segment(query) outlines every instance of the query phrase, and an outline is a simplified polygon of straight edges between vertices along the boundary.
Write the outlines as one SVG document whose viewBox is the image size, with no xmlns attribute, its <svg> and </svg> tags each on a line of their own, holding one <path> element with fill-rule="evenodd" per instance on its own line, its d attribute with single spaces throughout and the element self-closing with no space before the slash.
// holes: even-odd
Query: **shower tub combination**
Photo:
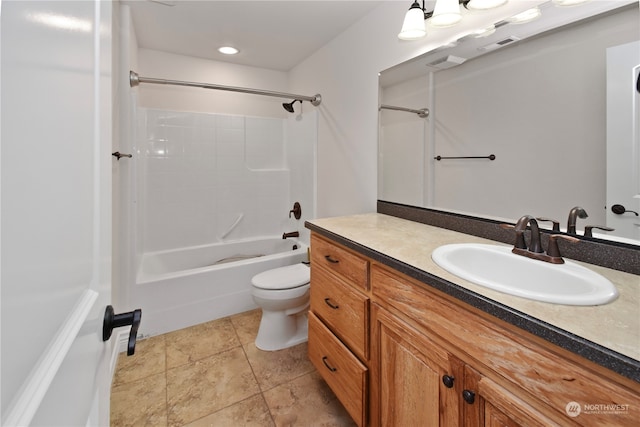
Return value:
<svg viewBox="0 0 640 427">
<path fill-rule="evenodd" d="M 251 280 L 254 275 L 270 269 L 308 261 L 308 246 L 298 240 L 275 237 L 240 240 L 143 254 L 135 286 L 132 290 L 131 300 L 144 310 L 139 332 L 146 337 L 173 331 L 197 324 L 257 308 L 251 296 Z"/>
</svg>

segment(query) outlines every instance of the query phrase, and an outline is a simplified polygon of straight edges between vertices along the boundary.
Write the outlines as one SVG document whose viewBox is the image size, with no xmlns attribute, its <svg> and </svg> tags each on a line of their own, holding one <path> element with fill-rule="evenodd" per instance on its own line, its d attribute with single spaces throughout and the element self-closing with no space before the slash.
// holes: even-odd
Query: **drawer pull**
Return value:
<svg viewBox="0 0 640 427">
<path fill-rule="evenodd" d="M 339 263 L 339 260 L 334 259 L 330 256 L 332 255 L 325 255 L 325 258 L 328 262 L 332 263 L 336 264 L 334 263 Z"/>
<path fill-rule="evenodd" d="M 323 355 L 322 360 L 324 364 L 327 368 L 328 369 L 332 372 L 336 372 L 337 370 L 337 368 L 335 368 L 329 365 L 327 361 L 328 357 Z"/>
<path fill-rule="evenodd" d="M 327 305 L 333 309 L 339 309 L 339 305 L 335 305 L 331 303 L 331 301 L 329 297 L 328 297 L 324 299 L 324 300 Z"/>
</svg>

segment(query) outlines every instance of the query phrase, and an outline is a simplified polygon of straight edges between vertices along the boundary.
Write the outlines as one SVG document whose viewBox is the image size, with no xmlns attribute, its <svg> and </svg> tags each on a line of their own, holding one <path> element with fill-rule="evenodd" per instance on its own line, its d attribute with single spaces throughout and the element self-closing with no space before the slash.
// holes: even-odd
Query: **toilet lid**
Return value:
<svg viewBox="0 0 640 427">
<path fill-rule="evenodd" d="M 279 290 L 295 288 L 310 283 L 310 269 L 306 264 L 300 263 L 292 265 L 273 269 L 255 275 L 252 279 L 253 286 L 263 289 L 272 290 Z"/>
</svg>

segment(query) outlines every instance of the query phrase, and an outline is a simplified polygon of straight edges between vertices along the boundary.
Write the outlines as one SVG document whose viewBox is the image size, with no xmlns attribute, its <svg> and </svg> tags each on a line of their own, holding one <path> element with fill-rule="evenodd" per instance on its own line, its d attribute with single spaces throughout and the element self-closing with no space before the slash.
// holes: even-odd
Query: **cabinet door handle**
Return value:
<svg viewBox="0 0 640 427">
<path fill-rule="evenodd" d="M 335 305 L 331 303 L 331 301 L 329 297 L 328 297 L 324 299 L 325 303 L 330 307 L 335 310 L 335 309 L 339 309 L 339 305 Z"/>
<path fill-rule="evenodd" d="M 463 390 L 462 395 L 464 400 L 469 404 L 473 404 L 475 401 L 475 392 L 474 392 L 470 390 Z"/>
<path fill-rule="evenodd" d="M 454 380 L 455 378 L 449 375 L 444 375 L 442 378 L 443 384 L 448 388 L 452 388 L 454 385 Z"/>
<path fill-rule="evenodd" d="M 327 368 L 328 369 L 332 372 L 336 372 L 337 370 L 337 368 L 335 368 L 328 364 L 327 360 L 328 358 L 327 356 L 323 356 L 322 359 L 322 360 L 324 364 Z"/>
<path fill-rule="evenodd" d="M 325 255 L 325 258 L 328 262 L 332 263 L 336 264 L 334 263 L 339 263 L 339 260 L 334 259 L 330 256 L 332 255 Z"/>
</svg>

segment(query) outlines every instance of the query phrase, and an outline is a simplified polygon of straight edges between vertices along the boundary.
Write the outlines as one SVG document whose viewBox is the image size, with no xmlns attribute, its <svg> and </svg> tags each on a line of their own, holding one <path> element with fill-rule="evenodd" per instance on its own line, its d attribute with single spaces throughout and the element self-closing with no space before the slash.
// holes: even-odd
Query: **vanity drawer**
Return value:
<svg viewBox="0 0 640 427">
<path fill-rule="evenodd" d="M 368 344 L 369 298 L 363 294 L 338 280 L 323 269 L 318 268 L 312 264 L 310 294 L 310 300 L 311 310 L 341 339 L 350 347 L 353 352 L 363 360 L 368 360 Z"/>
<path fill-rule="evenodd" d="M 368 272 L 369 264 L 366 259 L 334 243 L 325 240 L 312 233 L 311 240 L 311 265 L 319 266 L 335 274 L 349 284 L 355 287 L 366 291 L 368 288 Z"/>
<path fill-rule="evenodd" d="M 366 419 L 366 398 L 368 394 L 367 385 L 367 369 L 349 350 L 344 344 L 334 336 L 314 314 L 310 312 L 308 321 L 309 329 L 308 351 L 310 360 L 333 391 L 358 426 L 364 426 Z"/>
</svg>

